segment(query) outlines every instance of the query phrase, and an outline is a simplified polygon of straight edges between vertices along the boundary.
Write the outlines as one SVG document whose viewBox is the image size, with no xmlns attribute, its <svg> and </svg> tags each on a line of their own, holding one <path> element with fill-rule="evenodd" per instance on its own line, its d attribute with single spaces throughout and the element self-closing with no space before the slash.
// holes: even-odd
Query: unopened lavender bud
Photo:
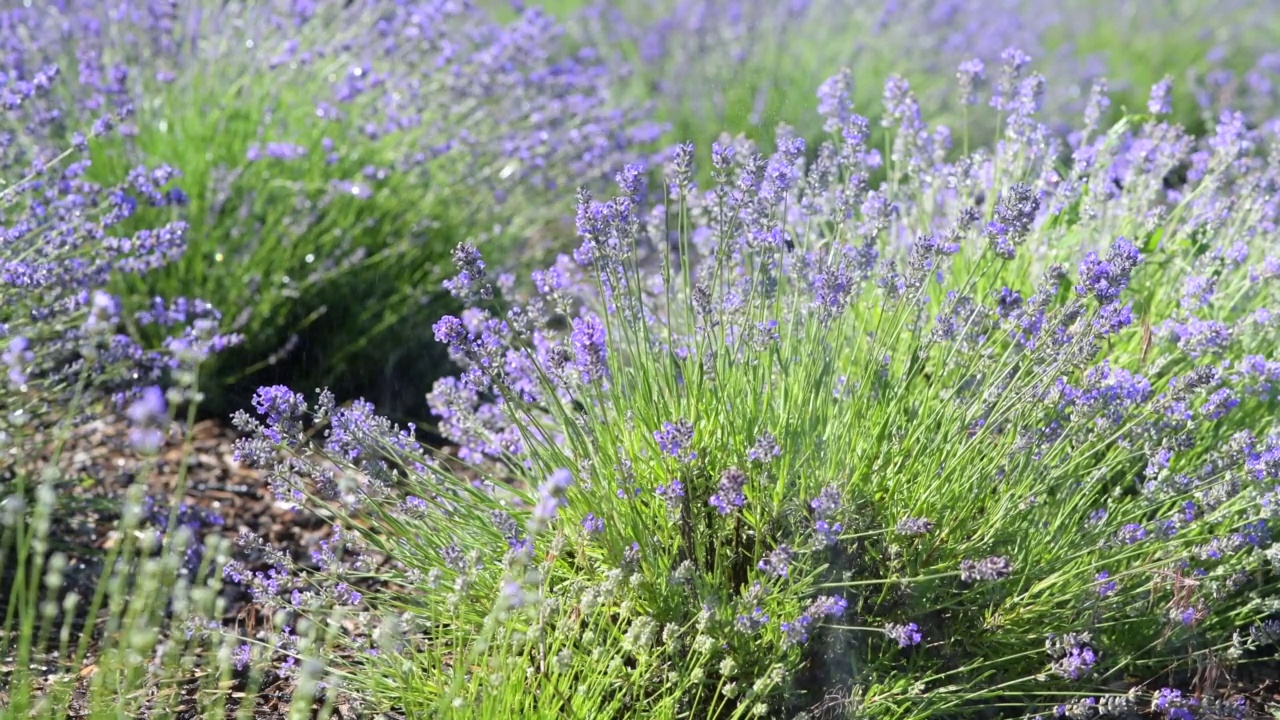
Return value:
<svg viewBox="0 0 1280 720">
<path fill-rule="evenodd" d="M 553 656 L 551 665 L 553 672 L 562 673 L 566 673 L 572 668 L 573 654 L 571 649 L 565 648 Z"/>
<path fill-rule="evenodd" d="M 3 506 L 0 510 L 0 519 L 6 527 L 12 528 L 17 526 L 25 518 L 26 506 L 26 501 L 22 496 L 14 494 L 8 497 L 3 501 Z"/>
<path fill-rule="evenodd" d="M 695 653 L 706 654 L 714 651 L 716 644 L 713 638 L 704 634 L 698 634 L 695 638 L 692 644 L 692 649 Z"/>
</svg>

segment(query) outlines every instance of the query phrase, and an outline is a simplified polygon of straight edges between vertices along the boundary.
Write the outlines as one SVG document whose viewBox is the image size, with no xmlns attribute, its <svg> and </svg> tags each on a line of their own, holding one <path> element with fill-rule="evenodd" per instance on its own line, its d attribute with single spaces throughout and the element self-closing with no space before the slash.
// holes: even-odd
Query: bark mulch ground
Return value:
<svg viewBox="0 0 1280 720">
<path fill-rule="evenodd" d="M 58 509 L 50 538 L 51 549 L 65 553 L 69 559 L 65 589 L 91 598 L 107 553 L 119 539 L 116 527 L 127 488 L 142 481 L 163 515 L 176 501 L 221 517 L 222 525 L 205 525 L 204 534 L 218 533 L 231 540 L 248 529 L 295 558 L 305 558 L 311 549 L 330 535 L 330 525 L 311 514 L 295 511 L 275 501 L 261 474 L 236 462 L 232 456 L 236 432 L 224 423 L 205 421 L 193 425 L 189 449 L 181 426 L 171 427 L 157 456 L 143 459 L 130 445 L 128 420 L 109 416 L 76 428 L 59 453 Z M 227 602 L 223 625 L 241 632 L 263 625 L 265 618 L 243 590 L 229 585 L 223 592 Z M 254 718 L 284 717 L 291 691 L 287 678 L 268 678 L 258 697 Z M 83 692 L 94 672 L 92 649 L 80 675 L 83 681 L 68 710 L 68 718 L 86 717 Z M 45 658 L 32 671 L 48 677 L 64 671 L 53 658 Z M 268 570 L 263 558 L 237 555 L 253 571 Z M 13 666 L 13 658 L 0 659 L 0 693 Z M 0 579 L 0 598 L 8 598 L 13 563 L 6 563 L 8 577 Z M 182 690 L 194 718 L 194 691 L 199 679 L 193 678 L 191 685 Z M 176 498 L 181 468 L 186 465 L 185 492 Z M 230 690 L 230 706 L 235 707 L 243 687 Z M 50 442 L 36 462 L 48 462 L 53 449 Z M 345 713 L 340 703 L 334 718 L 356 717 Z"/>
</svg>

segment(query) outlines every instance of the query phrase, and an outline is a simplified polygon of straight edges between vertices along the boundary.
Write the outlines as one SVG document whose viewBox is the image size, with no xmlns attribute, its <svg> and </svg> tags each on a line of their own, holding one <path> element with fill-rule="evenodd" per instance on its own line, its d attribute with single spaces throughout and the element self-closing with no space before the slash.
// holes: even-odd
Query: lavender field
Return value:
<svg viewBox="0 0 1280 720">
<path fill-rule="evenodd" d="M 1246 720 L 1280 717 L 1280 551 L 1269 525 L 1280 516 L 1280 0 L 610 0 L 5 0 L 0 10 L 0 719 L 128 719 L 1039 720 Z"/>
</svg>

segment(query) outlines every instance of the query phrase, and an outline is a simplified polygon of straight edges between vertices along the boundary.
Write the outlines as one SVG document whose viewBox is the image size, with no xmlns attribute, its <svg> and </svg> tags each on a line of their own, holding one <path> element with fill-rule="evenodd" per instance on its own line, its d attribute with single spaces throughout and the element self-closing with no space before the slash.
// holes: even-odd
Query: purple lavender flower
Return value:
<svg viewBox="0 0 1280 720">
<path fill-rule="evenodd" d="M 760 434 L 752 448 L 748 449 L 747 456 L 752 462 L 763 463 L 769 462 L 781 455 L 782 450 L 773 434 L 767 431 Z"/>
<path fill-rule="evenodd" d="M 30 349 L 30 342 L 26 337 L 19 335 L 11 338 L 5 351 L 0 357 L 0 361 L 8 367 L 8 378 L 11 385 L 15 387 L 19 387 L 25 384 L 28 378 L 25 368 L 34 360 L 35 356 Z"/>
<path fill-rule="evenodd" d="M 1164 712 L 1181 703 L 1182 699 L 1182 695 L 1181 691 L 1173 688 L 1166 687 L 1158 690 L 1154 694 L 1152 700 L 1152 708 L 1159 711 Z"/>
<path fill-rule="evenodd" d="M 509 514 L 500 510 L 494 510 L 489 513 L 490 520 L 506 542 L 509 548 L 513 550 L 522 550 L 527 544 L 527 539 L 523 538 L 517 521 Z M 410 498 L 406 498 L 406 505 Z"/>
<path fill-rule="evenodd" d="M 1110 573 L 1104 570 L 1098 573 L 1095 577 L 1095 582 L 1099 583 L 1097 591 L 1100 598 L 1105 598 L 1115 592 L 1118 583 L 1114 580 L 1110 580 Z"/>
<path fill-rule="evenodd" d="M 808 642 L 811 630 L 819 620 L 826 618 L 837 618 L 842 617 L 847 608 L 847 602 L 844 598 L 836 596 L 820 596 L 797 618 L 792 621 L 779 623 L 783 634 L 784 643 L 788 645 L 802 645 Z"/>
<path fill-rule="evenodd" d="M 769 616 L 760 606 L 754 606 L 750 613 L 736 615 L 734 625 L 735 629 L 742 634 L 749 635 L 753 634 L 769 623 Z"/>
<path fill-rule="evenodd" d="M 1167 75 L 1163 79 L 1152 86 L 1147 106 L 1148 111 L 1152 114 L 1158 116 L 1167 115 L 1172 112 L 1172 99 L 1171 95 L 1172 85 L 1172 77 Z"/>
<path fill-rule="evenodd" d="M 792 621 L 780 623 L 780 629 L 783 634 L 783 640 L 785 645 L 802 645 L 807 643 L 809 639 L 809 633 L 810 627 L 813 623 L 813 617 L 806 613 Z"/>
<path fill-rule="evenodd" d="M 1218 420 L 1239 404 L 1239 399 L 1231 388 L 1220 388 L 1212 394 L 1202 405 L 1200 410 L 1203 415 L 1211 420 Z"/>
<path fill-rule="evenodd" d="M 1194 720 L 1196 716 L 1196 710 L 1199 704 L 1197 699 L 1193 697 L 1185 697 L 1181 691 L 1171 688 L 1162 688 L 1153 695 L 1151 708 L 1156 711 L 1167 720 Z"/>
<path fill-rule="evenodd" d="M 333 591 L 335 599 L 340 603 L 347 605 L 358 605 L 363 598 L 362 594 L 344 582 L 340 582 L 335 586 Z"/>
<path fill-rule="evenodd" d="M 141 391 L 139 399 L 130 406 L 127 412 L 128 418 L 137 425 L 159 424 L 167 418 L 167 405 L 163 390 L 157 386 L 150 386 Z"/>
<path fill-rule="evenodd" d="M 731 467 L 723 472 L 717 487 L 717 492 L 710 497 L 708 503 L 717 510 L 720 515 L 727 515 L 740 508 L 745 504 L 746 498 L 744 492 L 747 479 L 746 474 L 736 467 Z"/>
<path fill-rule="evenodd" d="M 934 526 L 933 522 L 925 518 L 911 517 L 901 519 L 895 529 L 897 533 L 906 536 L 917 536 L 926 534 L 931 531 Z"/>
<path fill-rule="evenodd" d="M 679 479 L 672 479 L 669 483 L 663 484 L 659 484 L 655 489 L 655 494 L 664 501 L 669 510 L 676 510 L 685 494 L 684 485 Z"/>
<path fill-rule="evenodd" d="M 956 75 L 958 83 L 960 100 L 961 104 L 971 106 L 977 104 L 977 89 L 981 81 L 985 79 L 985 65 L 980 59 L 974 58 L 960 63 L 957 69 Z"/>
<path fill-rule="evenodd" d="M 529 600 L 529 594 L 524 585 L 515 580 L 507 579 L 502 584 L 500 588 L 498 602 L 499 607 L 506 611 L 515 610 L 525 606 Z"/>
<path fill-rule="evenodd" d="M 661 429 L 654 432 L 653 436 L 662 451 L 682 463 L 689 463 L 696 459 L 697 455 L 692 448 L 692 444 L 694 437 L 694 428 L 691 422 L 684 419 L 679 419 L 673 423 L 669 422 L 664 423 Z"/>
<path fill-rule="evenodd" d="M 783 545 L 772 551 L 759 561 L 757 565 L 758 569 L 774 577 L 787 578 L 793 553 L 787 546 Z"/>
<path fill-rule="evenodd" d="M 842 523 L 834 521 L 841 508 L 841 496 L 839 490 L 833 485 L 827 485 L 810 503 L 814 517 L 814 531 L 816 543 L 820 547 L 829 547 L 835 544 L 844 528 Z"/>
<path fill-rule="evenodd" d="M 1133 243 L 1122 237 L 1115 241 L 1105 260 L 1101 258 L 1094 252 L 1089 252 L 1079 265 L 1079 284 L 1077 291 L 1082 296 L 1092 295 L 1099 303 L 1104 305 L 1115 301 L 1128 286 L 1130 274 L 1135 267 L 1142 262 L 1142 255 Z"/>
<path fill-rule="evenodd" d="M 1131 545 L 1139 542 L 1145 539 L 1148 535 L 1147 529 L 1140 524 L 1130 523 L 1125 525 L 1117 532 L 1115 540 L 1119 545 Z"/>
<path fill-rule="evenodd" d="M 159 428 L 167 419 L 167 405 L 163 391 L 158 386 L 150 386 L 141 391 L 139 399 L 130 405 L 126 413 L 132 424 L 129 433 L 130 441 L 134 448 L 142 452 L 149 453 L 157 451 L 162 443 L 164 435 Z"/>
<path fill-rule="evenodd" d="M 847 609 L 848 603 L 843 597 L 837 596 L 818 596 L 811 604 L 806 613 L 815 618 L 837 618 L 842 617 Z"/>
<path fill-rule="evenodd" d="M 246 160 L 253 162 L 260 160 L 264 155 L 269 159 L 288 162 L 300 159 L 306 156 L 307 152 L 306 148 L 292 143 L 270 142 L 263 146 L 256 143 L 251 145 L 246 152 Z"/>
<path fill-rule="evenodd" d="M 1098 333 L 1099 337 L 1108 337 L 1116 334 L 1133 323 L 1132 304 L 1111 303 L 1100 308 L 1097 316 L 1093 321 L 1093 327 Z"/>
<path fill-rule="evenodd" d="M 995 581 L 1010 576 L 1013 567 L 1005 557 L 993 556 L 982 560 L 976 561 L 968 559 L 962 560 L 960 564 L 960 577 L 963 582 L 970 583 L 981 581 Z"/>
<path fill-rule="evenodd" d="M 1006 286 L 1001 289 L 996 295 L 997 309 L 1001 318 L 1008 319 L 1017 310 L 1022 306 L 1024 299 L 1021 293 Z"/>
<path fill-rule="evenodd" d="M 469 564 L 463 551 L 456 541 L 451 541 L 450 543 L 440 548 L 439 552 L 442 564 L 447 568 L 457 573 L 465 573 Z"/>
<path fill-rule="evenodd" d="M 252 655 L 252 647 L 248 644 L 242 644 L 237 647 L 233 653 L 232 660 L 236 670 L 242 672 L 247 669 L 251 661 Z"/>
<path fill-rule="evenodd" d="M 592 535 L 601 534 L 604 530 L 604 523 L 602 519 L 595 516 L 594 513 L 588 513 L 581 522 L 582 527 L 587 534 Z"/>
<path fill-rule="evenodd" d="M 608 352 L 605 325 L 594 313 L 573 320 L 571 338 L 573 348 L 574 364 L 583 383 L 588 384 L 607 377 L 608 371 L 607 360 Z"/>
<path fill-rule="evenodd" d="M 638 543 L 633 542 L 624 550 L 620 566 L 628 575 L 639 571 L 642 553 Z"/>
<path fill-rule="evenodd" d="M 307 404 L 303 394 L 294 392 L 289 388 L 282 385 L 260 387 L 255 393 L 252 400 L 253 406 L 258 413 L 266 418 L 269 423 L 276 424 L 292 420 L 304 414 L 307 409 Z"/>
<path fill-rule="evenodd" d="M 887 636 L 898 643 L 900 648 L 905 648 L 916 645 L 922 642 L 923 636 L 917 624 L 913 623 L 902 624 L 890 623 L 885 625 L 884 630 Z"/>
<path fill-rule="evenodd" d="M 824 130 L 829 133 L 836 132 L 845 126 L 853 112 L 852 94 L 852 72 L 846 69 L 824 81 L 819 87 L 817 93 L 819 115 L 825 119 Z M 727 162 L 721 160 L 719 164 L 727 166 Z"/>
<path fill-rule="evenodd" d="M 1012 186 L 1000 196 L 995 208 L 992 226 L 998 228 L 998 235 L 1005 241 L 1014 245 L 1021 244 L 1031 231 L 1041 204 L 1040 196 L 1028 185 L 1020 183 Z"/>
<path fill-rule="evenodd" d="M 1280 620 L 1272 619 L 1267 619 L 1250 627 L 1249 633 L 1252 640 L 1256 643 L 1264 645 L 1272 645 L 1280 643 Z"/>
<path fill-rule="evenodd" d="M 465 300 L 484 300 L 491 299 L 493 295 L 492 287 L 486 283 L 485 263 L 478 249 L 471 243 L 462 243 L 455 248 L 452 255 L 452 260 L 457 271 L 455 276 L 444 281 L 444 287 L 455 297 Z"/>
<path fill-rule="evenodd" d="M 1191 317 L 1184 322 L 1179 322 L 1172 319 L 1164 321 L 1159 328 L 1159 334 L 1175 339 L 1179 348 L 1193 358 L 1197 358 L 1203 355 L 1220 353 L 1230 345 L 1233 339 L 1232 329 L 1221 321 Z"/>
<path fill-rule="evenodd" d="M 1061 657 L 1054 661 L 1053 666 L 1054 672 L 1063 677 L 1073 680 L 1078 680 L 1086 675 L 1097 661 L 1096 654 L 1092 648 L 1086 645 L 1071 648 Z"/>
<path fill-rule="evenodd" d="M 840 535 L 844 529 L 842 523 L 832 523 L 826 520 L 815 520 L 814 525 L 814 534 L 816 543 L 818 547 L 830 547 L 836 544 L 839 540 Z"/>
<path fill-rule="evenodd" d="M 552 472 L 538 488 L 539 497 L 532 511 L 528 528 L 531 535 L 535 535 L 544 531 L 556 517 L 560 508 L 567 504 L 566 493 L 573 483 L 573 476 L 568 470 L 561 468 Z"/>
</svg>

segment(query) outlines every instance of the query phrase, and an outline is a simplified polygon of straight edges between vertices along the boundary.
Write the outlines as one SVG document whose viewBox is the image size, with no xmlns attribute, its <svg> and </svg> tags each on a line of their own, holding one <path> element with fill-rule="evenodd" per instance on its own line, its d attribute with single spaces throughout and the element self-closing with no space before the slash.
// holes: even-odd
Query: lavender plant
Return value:
<svg viewBox="0 0 1280 720">
<path fill-rule="evenodd" d="M 319 576 L 284 561 L 273 577 L 247 578 L 270 606 L 291 607 L 314 595 L 381 621 L 359 636 L 354 682 L 379 702 L 411 715 L 557 717 L 793 717 L 798 711 L 892 718 L 972 715 L 1005 705 L 1071 717 L 1150 710 L 1168 717 L 1241 711 L 1221 698 L 1183 694 L 1180 673 L 1273 652 L 1275 546 L 1269 530 L 1277 484 L 1275 277 L 1277 139 L 1228 111 L 1202 140 L 1167 120 L 1166 87 L 1154 88 L 1151 112 L 1103 127 L 1096 96 L 1067 144 L 1037 118 L 1045 81 L 1011 51 L 991 99 L 1004 132 L 994 147 L 956 154 L 946 127 L 926 125 L 908 83 L 891 77 L 883 95 L 891 141 L 884 156 L 868 146 L 870 121 L 854 113 L 849 73 L 833 77 L 819 89 L 820 114 L 830 137 L 813 153 L 784 125 L 768 158 L 742 137 L 711 146 L 709 189 L 697 186 L 694 147 L 680 146 L 655 189 L 639 165 L 617 175 L 618 194 L 606 202 L 578 193 L 579 249 L 531 277 L 536 293 L 521 297 L 494 285 L 475 247 L 460 246 L 451 291 L 476 306 L 433 327 L 465 373 L 436 383 L 429 400 L 457 454 L 437 457 L 363 403 L 340 408 L 328 392 L 312 403 L 285 387 L 261 388 L 238 457 L 267 469 L 281 497 L 322 507 L 339 521 L 346 541 L 318 556 Z M 351 594 L 360 577 L 386 583 L 373 593 Z"/>
<path fill-rule="evenodd" d="M 5 10 L 6 74 L 25 80 L 44 62 L 71 70 L 67 91 L 45 98 L 46 138 L 57 140 L 101 111 L 130 105 L 136 112 L 116 142 L 91 141 L 96 180 L 121 176 L 136 163 L 165 164 L 184 173 L 188 195 L 182 209 L 143 212 L 145 224 L 179 219 L 188 224 L 188 249 L 172 264 L 139 280 L 121 278 L 114 286 L 131 312 L 149 308 L 153 298 L 199 294 L 228 314 L 223 330 L 244 335 L 243 346 L 205 369 L 212 410 L 230 412 L 220 392 L 226 382 L 260 384 L 277 376 L 309 384 L 344 383 L 353 391 L 370 391 L 369 380 L 436 363 L 410 328 L 436 318 L 449 299 L 437 292 L 451 247 L 464 240 L 484 244 L 494 259 L 505 257 L 513 239 L 526 237 L 567 212 L 547 195 L 562 185 L 604 177 L 650 135 L 642 109 L 614 101 L 604 69 L 588 50 L 573 53 L 561 43 L 562 29 L 534 8 L 502 25 L 468 2 L 162 2 L 131 0 L 105 3 L 71 1 Z"/>
</svg>

